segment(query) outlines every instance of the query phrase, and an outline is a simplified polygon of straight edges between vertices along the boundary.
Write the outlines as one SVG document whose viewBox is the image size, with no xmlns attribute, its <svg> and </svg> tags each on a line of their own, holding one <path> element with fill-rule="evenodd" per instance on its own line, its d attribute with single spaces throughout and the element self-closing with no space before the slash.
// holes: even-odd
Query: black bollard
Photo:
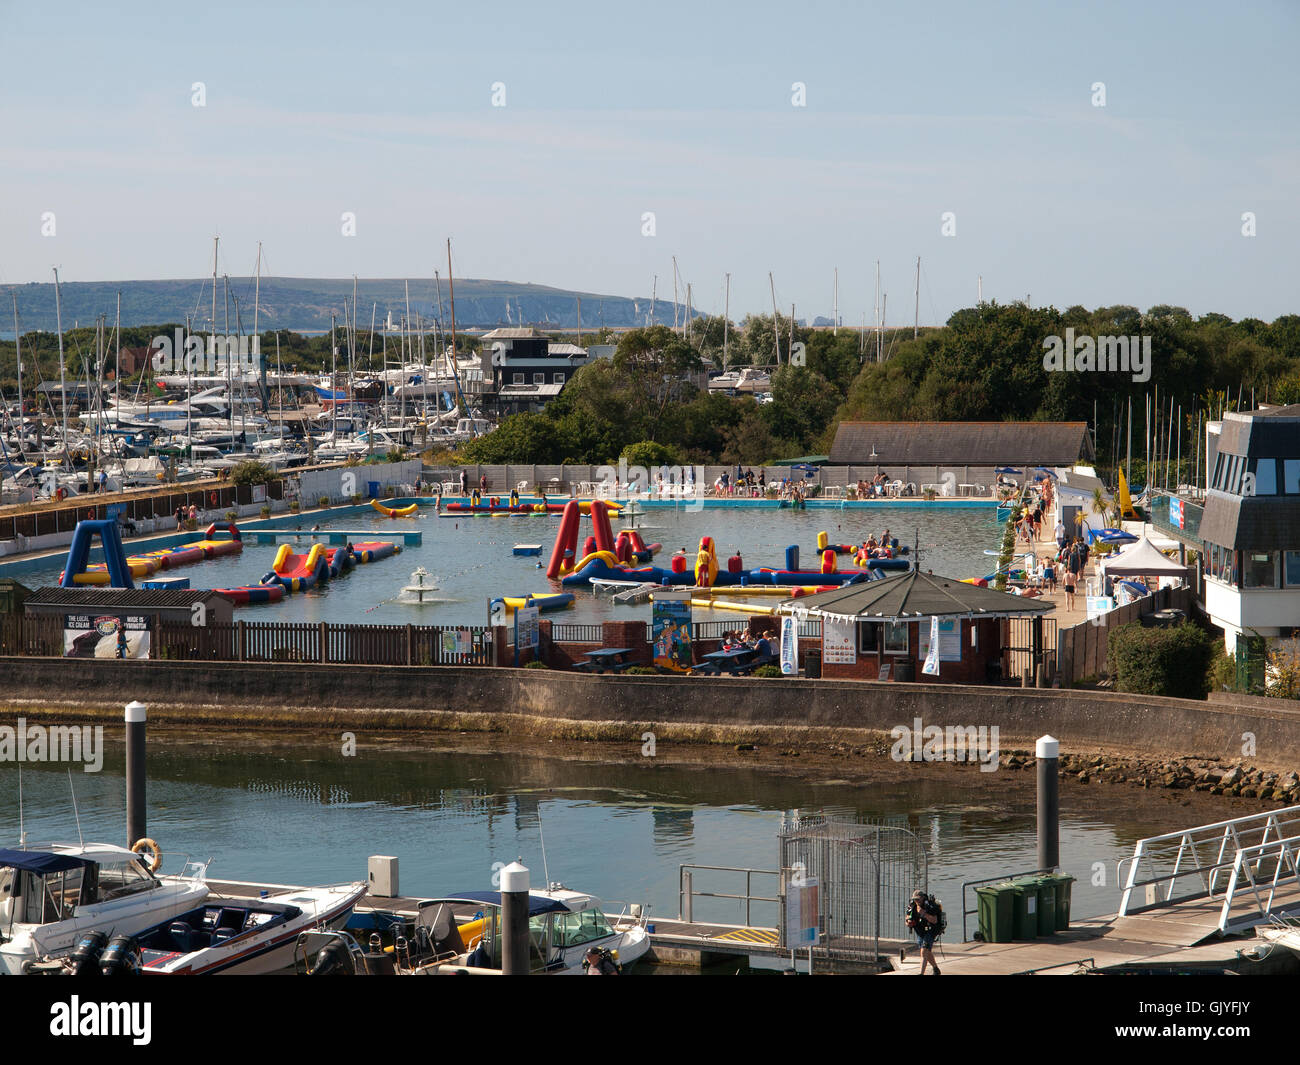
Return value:
<svg viewBox="0 0 1300 1065">
<path fill-rule="evenodd" d="M 137 701 L 133 701 L 125 706 L 126 738 L 126 791 L 127 847 L 133 846 L 138 840 L 146 837 L 146 705 Z"/>
<path fill-rule="evenodd" d="M 1055 870 L 1059 864 L 1059 742 L 1048 734 L 1036 741 L 1037 773 L 1037 864 L 1039 869 Z"/>
<path fill-rule="evenodd" d="M 501 869 L 502 931 L 503 942 L 502 961 L 502 975 L 527 975 L 529 971 L 529 870 L 517 861 Z"/>
</svg>

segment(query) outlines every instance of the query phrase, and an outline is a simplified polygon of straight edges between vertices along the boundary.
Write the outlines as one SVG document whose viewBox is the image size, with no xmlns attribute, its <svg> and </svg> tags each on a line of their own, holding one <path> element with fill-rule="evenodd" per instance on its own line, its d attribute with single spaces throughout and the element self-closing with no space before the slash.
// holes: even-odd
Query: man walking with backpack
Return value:
<svg viewBox="0 0 1300 1065">
<path fill-rule="evenodd" d="M 936 900 L 917 888 L 913 893 L 907 912 L 906 925 L 916 936 L 921 949 L 921 962 L 920 975 L 925 975 L 927 963 L 933 967 L 935 976 L 941 974 L 932 952 L 935 939 L 942 934 L 945 923 L 942 908 Z"/>
</svg>

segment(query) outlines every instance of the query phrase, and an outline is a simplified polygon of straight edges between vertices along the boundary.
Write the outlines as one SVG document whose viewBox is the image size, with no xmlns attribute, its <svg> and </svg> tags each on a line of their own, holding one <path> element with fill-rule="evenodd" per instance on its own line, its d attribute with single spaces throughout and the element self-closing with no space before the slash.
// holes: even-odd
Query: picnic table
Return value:
<svg viewBox="0 0 1300 1065">
<path fill-rule="evenodd" d="M 580 670 L 598 674 L 608 671 L 617 673 L 622 671 L 634 664 L 627 659 L 632 652 L 632 648 L 604 648 L 589 652 L 585 660 L 576 664 L 574 668 Z"/>
<path fill-rule="evenodd" d="M 742 672 L 746 672 L 755 664 L 753 660 L 758 653 L 756 648 L 743 647 L 726 650 L 721 650 L 701 656 L 706 664 L 698 671 L 708 673 L 726 673 L 734 675 Z"/>
</svg>

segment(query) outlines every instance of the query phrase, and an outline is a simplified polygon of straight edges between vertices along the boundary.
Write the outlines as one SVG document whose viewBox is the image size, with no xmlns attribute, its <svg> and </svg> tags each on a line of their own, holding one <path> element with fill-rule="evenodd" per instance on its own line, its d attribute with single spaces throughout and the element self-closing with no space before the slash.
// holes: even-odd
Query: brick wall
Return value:
<svg viewBox="0 0 1300 1065">
<path fill-rule="evenodd" d="M 961 625 L 961 643 L 964 656 L 960 662 L 941 661 L 938 677 L 922 674 L 924 658 L 919 656 L 920 626 L 930 624 L 928 620 L 909 624 L 909 654 L 860 654 L 854 664 L 830 664 L 823 662 L 822 675 L 827 679 L 877 680 L 881 661 L 892 663 L 890 681 L 896 681 L 899 661 L 913 662 L 915 680 L 931 683 L 987 684 L 987 663 L 1001 661 L 1002 653 L 997 619 L 962 620 Z M 970 631 L 973 624 L 978 631 L 978 647 L 972 650 Z"/>
</svg>

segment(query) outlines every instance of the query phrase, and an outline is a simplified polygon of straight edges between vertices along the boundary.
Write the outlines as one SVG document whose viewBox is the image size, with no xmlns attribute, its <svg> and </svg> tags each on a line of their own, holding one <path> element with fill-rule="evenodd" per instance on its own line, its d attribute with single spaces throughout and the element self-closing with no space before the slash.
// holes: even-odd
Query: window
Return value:
<svg viewBox="0 0 1300 1065">
<path fill-rule="evenodd" d="M 579 912 L 555 916 L 553 928 L 553 942 L 556 947 L 565 948 L 577 946 L 613 935 L 613 931 L 602 912 L 596 908 Z"/>
<path fill-rule="evenodd" d="M 1225 477 L 1225 455 L 1221 453 L 1216 456 L 1214 472 L 1211 481 L 1211 487 L 1218 489 L 1222 489 Z"/>
<path fill-rule="evenodd" d="M 518 372 L 512 374 L 512 383 L 516 385 L 523 385 L 525 382 L 525 374 Z"/>
<path fill-rule="evenodd" d="M 1283 461 L 1284 471 L 1284 484 L 1283 491 L 1287 494 L 1300 494 L 1300 459 L 1287 459 Z"/>
<path fill-rule="evenodd" d="M 533 373 L 533 383 L 538 386 L 545 384 L 545 373 Z"/>
<path fill-rule="evenodd" d="M 102 863 L 99 868 L 100 901 L 108 901 L 153 888 L 157 883 L 138 861 L 121 861 L 123 862 Z"/>
<path fill-rule="evenodd" d="M 907 654 L 909 650 L 909 638 L 908 634 L 909 626 L 908 622 L 885 622 L 883 626 L 884 630 L 884 649 L 887 654 Z"/>
<path fill-rule="evenodd" d="M 1284 556 L 1284 563 L 1285 583 L 1287 587 L 1300 587 L 1300 551 L 1285 551 Z"/>
<path fill-rule="evenodd" d="M 1269 552 L 1244 552 L 1243 563 L 1243 587 L 1248 588 L 1275 588 L 1277 584 L 1277 575 L 1276 554 Z"/>
<path fill-rule="evenodd" d="M 1254 494 L 1264 496 L 1271 496 L 1277 494 L 1276 473 L 1276 460 L 1272 458 L 1257 459 L 1254 482 Z"/>
<path fill-rule="evenodd" d="M 878 622 L 859 622 L 858 627 L 858 654 L 879 654 Z"/>
<path fill-rule="evenodd" d="M 1242 487 L 1242 476 L 1245 470 L 1245 459 L 1241 456 L 1233 456 L 1231 460 L 1231 465 L 1229 478 L 1228 491 L 1234 494 L 1240 494 Z"/>
<path fill-rule="evenodd" d="M 554 383 L 559 384 L 564 384 L 566 379 L 566 374 L 561 372 L 554 374 Z"/>
</svg>

